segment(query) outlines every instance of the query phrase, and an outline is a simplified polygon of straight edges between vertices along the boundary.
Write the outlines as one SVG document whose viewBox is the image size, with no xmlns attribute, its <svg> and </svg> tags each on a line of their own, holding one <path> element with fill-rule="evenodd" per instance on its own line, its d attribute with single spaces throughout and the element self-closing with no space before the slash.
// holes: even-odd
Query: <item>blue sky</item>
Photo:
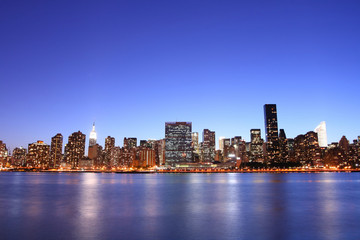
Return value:
<svg viewBox="0 0 360 240">
<path fill-rule="evenodd" d="M 224 136 L 231 137 L 240 135 L 248 141 L 250 128 L 260 128 L 264 131 L 263 105 L 267 103 L 277 103 L 279 128 L 284 128 L 289 138 L 313 130 L 322 120 L 327 122 L 329 142 L 337 141 L 345 134 L 351 141 L 360 134 L 359 120 L 360 54 L 360 2 L 354 1 L 154 1 L 15 1 L 0 2 L 0 69 L 2 113 L 0 123 L 0 139 L 12 148 L 40 140 L 50 143 L 50 138 L 60 131 L 66 140 L 72 132 L 80 130 L 88 136 L 95 120 L 100 144 L 104 145 L 104 138 L 109 135 L 116 137 L 116 145 L 122 145 L 123 137 L 136 137 L 140 139 L 160 139 L 164 137 L 164 125 L 166 121 L 192 121 L 194 131 L 201 132 L 205 128 L 216 131 L 216 137 Z"/>
</svg>

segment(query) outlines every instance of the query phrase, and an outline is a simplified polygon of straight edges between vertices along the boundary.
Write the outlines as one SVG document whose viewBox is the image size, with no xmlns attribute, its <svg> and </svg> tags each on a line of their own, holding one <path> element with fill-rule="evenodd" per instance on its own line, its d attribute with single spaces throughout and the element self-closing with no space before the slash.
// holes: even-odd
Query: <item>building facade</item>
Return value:
<svg viewBox="0 0 360 240">
<path fill-rule="evenodd" d="M 264 111 L 265 129 L 266 133 L 267 153 L 267 159 L 271 162 L 279 162 L 279 158 L 280 150 L 279 141 L 278 126 L 277 111 L 276 104 L 265 104 L 264 107 Z"/>
<path fill-rule="evenodd" d="M 63 143 L 63 136 L 59 133 L 58 132 L 51 140 L 51 160 L 50 167 L 55 168 L 59 167 L 60 166 L 63 155 L 62 153 Z"/>
<path fill-rule="evenodd" d="M 192 122 L 165 122 L 165 159 L 166 165 L 174 165 L 180 162 L 193 162 L 192 151 L 192 134 L 191 136 L 192 130 Z"/>
</svg>

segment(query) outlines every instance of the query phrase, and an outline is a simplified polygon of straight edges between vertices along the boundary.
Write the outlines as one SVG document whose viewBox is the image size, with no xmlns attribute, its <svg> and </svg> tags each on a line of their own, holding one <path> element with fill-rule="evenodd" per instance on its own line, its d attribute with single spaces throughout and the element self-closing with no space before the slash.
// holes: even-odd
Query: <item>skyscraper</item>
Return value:
<svg viewBox="0 0 360 240">
<path fill-rule="evenodd" d="M 51 140 L 51 160 L 50 167 L 56 168 L 56 167 L 60 166 L 60 164 L 62 157 L 63 138 L 63 136 L 59 133 L 58 132 Z"/>
<path fill-rule="evenodd" d="M 327 142 L 327 135 L 326 124 L 324 120 L 323 122 L 322 122 L 315 128 L 314 133 L 315 131 L 318 135 L 319 145 L 321 147 L 327 147 L 328 143 Z"/>
<path fill-rule="evenodd" d="M 65 159 L 66 163 L 70 165 L 71 168 L 75 168 L 78 167 L 78 164 L 80 160 L 84 158 L 85 151 L 85 147 L 86 135 L 79 131 L 78 131 L 69 136 L 68 141 L 68 143 L 65 148 L 66 149 L 65 154 Z"/>
<path fill-rule="evenodd" d="M 200 159 L 204 162 L 210 162 L 214 161 L 215 155 L 215 131 L 211 131 L 208 129 L 204 129 L 203 131 L 203 135 L 202 154 L 202 159 Z"/>
<path fill-rule="evenodd" d="M 287 140 L 286 136 L 285 131 L 284 129 L 280 129 L 279 136 L 279 141 L 280 157 L 280 161 L 283 162 L 287 162 L 289 158 Z"/>
<path fill-rule="evenodd" d="M 89 141 L 89 147 L 96 145 L 97 139 L 97 134 L 95 130 L 95 123 L 93 123 L 92 131 L 90 132 Z"/>
<path fill-rule="evenodd" d="M 269 161 L 274 162 L 275 160 L 275 162 L 279 161 L 279 145 L 278 126 L 277 113 L 276 104 L 265 104 L 264 107 L 264 113 L 266 137 L 267 147 L 267 156 Z"/>
<path fill-rule="evenodd" d="M 110 136 L 108 136 L 105 140 L 105 150 L 104 148 L 105 154 L 105 162 L 110 164 L 110 166 L 114 166 L 114 163 L 117 161 L 113 159 L 112 160 L 113 154 L 111 154 L 117 152 L 112 151 L 115 146 L 115 138 Z M 113 155 L 116 156 L 116 154 Z"/>
<path fill-rule="evenodd" d="M 137 146 L 137 138 L 127 138 L 125 137 L 123 142 L 123 146 L 124 148 L 129 150 L 133 148 L 136 148 Z"/>
<path fill-rule="evenodd" d="M 27 165 L 30 167 L 36 167 L 47 168 L 49 167 L 50 159 L 50 146 L 46 144 L 42 141 L 38 141 L 36 142 L 28 145 Z"/>
<path fill-rule="evenodd" d="M 0 158 L 6 158 L 8 155 L 8 151 L 5 143 L 2 142 L 4 141 L 0 141 Z"/>
<path fill-rule="evenodd" d="M 21 147 L 19 148 L 15 148 L 12 153 L 12 155 L 14 159 L 14 164 L 17 166 L 26 166 L 26 160 L 27 150 L 25 148 Z"/>
<path fill-rule="evenodd" d="M 192 162 L 192 149 L 191 145 L 192 141 L 192 122 L 165 122 L 165 160 L 167 165 L 174 165 L 179 162 Z"/>
<path fill-rule="evenodd" d="M 261 130 L 259 129 L 251 129 L 250 132 L 251 143 L 250 150 L 250 160 L 253 162 L 263 162 L 263 139 L 261 139 Z"/>
</svg>

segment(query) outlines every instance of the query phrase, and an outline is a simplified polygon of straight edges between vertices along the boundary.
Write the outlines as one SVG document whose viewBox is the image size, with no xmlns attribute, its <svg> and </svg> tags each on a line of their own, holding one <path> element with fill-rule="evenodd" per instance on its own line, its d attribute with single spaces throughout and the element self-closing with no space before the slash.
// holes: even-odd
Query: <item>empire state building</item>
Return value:
<svg viewBox="0 0 360 240">
<path fill-rule="evenodd" d="M 95 130 L 95 123 L 93 123 L 92 131 L 90 132 L 89 143 L 89 147 L 96 145 L 97 139 L 97 134 Z"/>
</svg>

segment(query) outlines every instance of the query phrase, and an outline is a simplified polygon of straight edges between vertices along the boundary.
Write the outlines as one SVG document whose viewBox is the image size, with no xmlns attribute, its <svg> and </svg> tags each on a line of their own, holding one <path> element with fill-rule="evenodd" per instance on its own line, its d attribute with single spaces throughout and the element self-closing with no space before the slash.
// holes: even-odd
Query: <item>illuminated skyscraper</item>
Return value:
<svg viewBox="0 0 360 240">
<path fill-rule="evenodd" d="M 6 144 L 1 141 L 0 142 L 0 158 L 6 158 L 8 155 L 8 151 L 6 147 Z"/>
<path fill-rule="evenodd" d="M 12 153 L 12 155 L 14 159 L 14 164 L 17 166 L 26 166 L 26 160 L 27 150 L 25 148 L 21 147 L 19 148 L 15 148 Z"/>
<path fill-rule="evenodd" d="M 202 156 L 201 160 L 205 162 L 210 162 L 214 161 L 215 155 L 215 131 L 211 131 L 208 129 L 204 129 L 203 134 L 202 152 Z"/>
<path fill-rule="evenodd" d="M 165 122 L 165 160 L 167 165 L 174 165 L 179 162 L 192 162 L 192 145 L 191 147 L 192 141 L 192 122 Z"/>
<path fill-rule="evenodd" d="M 192 144 L 193 150 L 194 152 L 198 152 L 199 148 L 199 136 L 198 132 L 193 132 L 192 135 Z"/>
<path fill-rule="evenodd" d="M 314 133 L 315 131 L 318 135 L 319 145 L 321 147 L 327 147 L 328 143 L 327 142 L 327 137 L 326 124 L 324 120 L 323 122 L 322 122 L 315 128 Z"/>
<path fill-rule="evenodd" d="M 219 148 L 221 151 L 222 153 L 224 150 L 224 141 L 222 141 L 226 138 L 224 137 L 219 137 Z"/>
<path fill-rule="evenodd" d="M 60 166 L 62 157 L 63 138 L 63 136 L 59 133 L 58 132 L 51 140 L 51 162 L 50 167 L 54 167 L 55 168 L 59 166 Z"/>
<path fill-rule="evenodd" d="M 278 126 L 277 113 L 276 104 L 265 104 L 264 107 L 264 113 L 266 137 L 267 147 L 267 156 L 269 161 L 275 161 L 275 162 L 279 161 L 279 145 Z"/>
<path fill-rule="evenodd" d="M 251 129 L 250 132 L 251 141 L 250 152 L 250 160 L 253 162 L 263 162 L 263 139 L 261 139 L 261 130 L 259 129 Z"/>
<path fill-rule="evenodd" d="M 95 123 L 93 123 L 92 131 L 90 132 L 89 141 L 89 147 L 96 145 L 97 139 L 97 134 L 95 130 Z"/>
<path fill-rule="evenodd" d="M 66 163 L 70 165 L 71 168 L 75 168 L 78 167 L 78 162 L 84 158 L 85 151 L 85 147 L 86 135 L 79 131 L 78 131 L 69 136 L 68 140 L 68 144 L 65 147 L 65 159 Z"/>
<path fill-rule="evenodd" d="M 36 142 L 28 145 L 27 165 L 27 166 L 32 167 L 38 167 L 47 168 L 49 167 L 50 159 L 50 146 L 46 144 L 42 141 L 38 141 Z"/>
</svg>

